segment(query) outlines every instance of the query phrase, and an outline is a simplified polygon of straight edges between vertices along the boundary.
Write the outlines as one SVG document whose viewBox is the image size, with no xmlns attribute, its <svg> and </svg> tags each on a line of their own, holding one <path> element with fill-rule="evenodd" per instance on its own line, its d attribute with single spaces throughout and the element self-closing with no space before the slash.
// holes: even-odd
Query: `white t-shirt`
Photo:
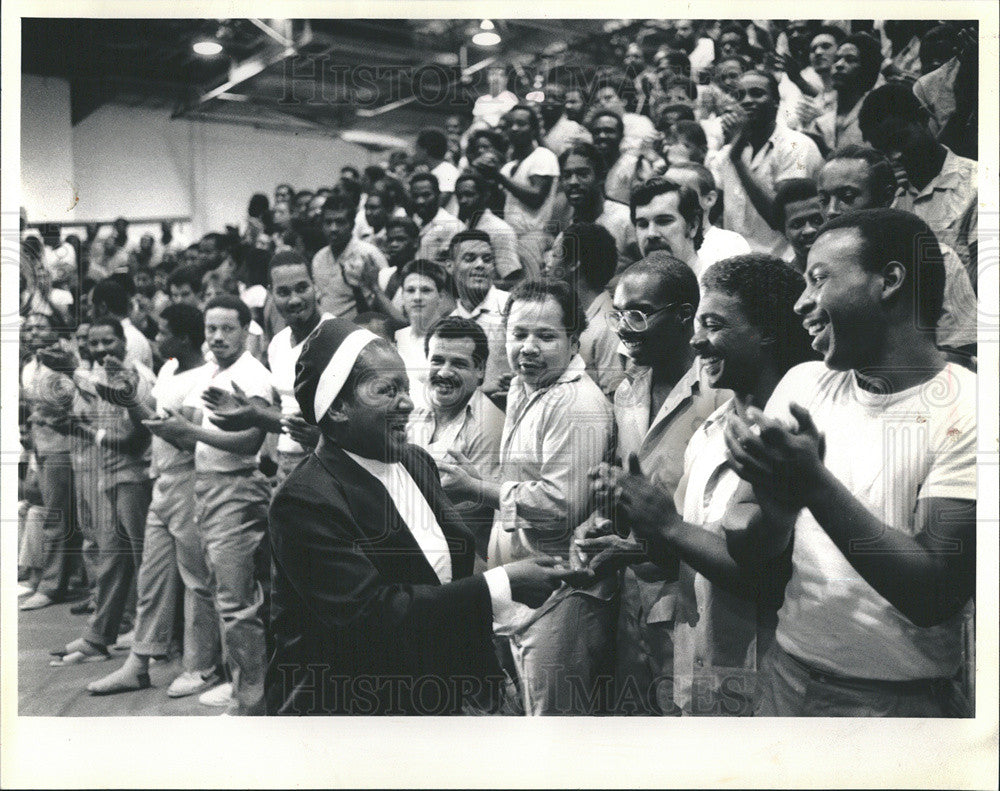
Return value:
<svg viewBox="0 0 1000 791">
<path fill-rule="evenodd" d="M 809 362 L 791 369 L 776 387 L 765 412 L 789 421 L 788 402 L 795 401 L 809 411 L 819 431 L 825 433 L 825 465 L 868 510 L 893 529 L 914 535 L 914 513 L 919 498 L 950 498 L 976 501 L 976 375 L 961 366 L 949 364 L 927 383 L 890 395 L 878 395 L 859 388 L 854 372 L 831 371 L 821 362 Z M 906 680 L 953 676 L 961 664 L 961 612 L 940 625 L 918 628 L 861 577 L 806 508 L 801 511 L 795 526 L 792 573 L 778 617 L 777 640 L 784 650 L 809 664 L 843 676 L 873 679 Z"/>
<path fill-rule="evenodd" d="M 704 234 L 703 242 L 697 253 L 702 265 L 702 272 L 718 261 L 734 256 L 751 253 L 751 247 L 744 237 L 734 231 L 730 231 L 714 226 L 708 226 Z"/>
<path fill-rule="evenodd" d="M 170 358 L 161 367 L 151 392 L 156 404 L 157 415 L 165 416 L 165 410 L 177 411 L 182 407 L 190 394 L 195 390 L 199 398 L 205 387 L 198 387 L 204 380 L 206 375 L 205 366 L 201 366 L 178 373 L 177 369 L 179 364 L 177 358 Z M 179 448 L 154 434 L 151 441 L 152 457 L 150 473 L 152 477 L 178 468 L 190 468 L 194 461 L 194 455 L 192 451 Z"/>
<path fill-rule="evenodd" d="M 447 160 L 443 161 L 430 171 L 438 180 L 439 186 L 440 193 L 453 193 L 455 190 L 456 180 L 459 174 L 458 169 Z"/>
<path fill-rule="evenodd" d="M 267 348 L 267 359 L 270 370 L 270 381 L 274 391 L 278 394 L 282 415 L 292 415 L 301 412 L 294 393 L 295 368 L 305 340 L 293 346 L 291 327 L 286 327 L 274 336 Z M 276 447 L 278 451 L 289 453 L 303 453 L 303 447 L 283 432 L 278 435 Z M 323 313 L 320 318 L 321 322 L 333 317 L 328 313 Z"/>
<path fill-rule="evenodd" d="M 554 182 L 548 196 L 540 208 L 534 211 L 521 202 L 512 194 L 508 192 L 505 206 L 504 219 L 515 231 L 520 236 L 525 233 L 545 230 L 552 216 L 557 190 Z M 560 173 L 558 159 L 553 152 L 542 146 L 537 146 L 529 155 L 519 162 L 509 162 L 502 167 L 501 172 L 512 181 L 528 187 L 532 176 L 550 176 L 558 179 Z"/>
<path fill-rule="evenodd" d="M 410 397 L 416 409 L 428 406 L 427 392 L 429 375 L 429 366 L 425 351 L 424 336 L 417 336 L 411 326 L 407 326 L 396 331 L 395 336 L 396 347 L 404 363 L 410 383 Z"/>
<path fill-rule="evenodd" d="M 246 350 L 231 366 L 221 370 L 216 362 L 208 363 L 199 369 L 202 373 L 197 384 L 185 399 L 184 406 L 200 410 L 202 414 L 202 427 L 219 430 L 209 419 L 210 414 L 202 402 L 202 394 L 207 387 L 214 386 L 233 393 L 232 383 L 235 381 L 248 397 L 259 397 L 271 404 L 271 383 L 269 370 Z M 222 472 L 233 472 L 256 469 L 258 461 L 258 454 L 248 455 L 234 453 L 216 448 L 198 441 L 195 448 L 195 464 L 197 473 Z"/>
</svg>

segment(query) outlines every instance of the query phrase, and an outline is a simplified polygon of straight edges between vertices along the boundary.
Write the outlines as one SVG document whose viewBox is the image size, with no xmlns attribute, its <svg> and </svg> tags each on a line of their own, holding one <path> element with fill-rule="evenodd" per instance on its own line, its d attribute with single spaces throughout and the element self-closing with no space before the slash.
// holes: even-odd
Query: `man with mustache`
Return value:
<svg viewBox="0 0 1000 791">
<path fill-rule="evenodd" d="M 702 242 L 702 209 L 697 193 L 691 189 L 664 178 L 656 177 L 634 187 L 631 196 L 631 215 L 641 253 L 644 257 L 656 251 L 663 251 L 688 265 L 698 278 L 704 269 L 696 249 Z"/>
<path fill-rule="evenodd" d="M 411 416 L 408 428 L 411 441 L 425 449 L 439 462 L 453 462 L 456 458 L 471 463 L 482 478 L 497 479 L 499 475 L 499 451 L 505 415 L 483 393 L 481 388 L 489 355 L 489 345 L 483 329 L 474 321 L 450 315 L 431 325 L 424 339 L 430 386 L 426 407 L 417 407 Z M 479 502 L 456 500 L 455 505 L 467 527 L 474 532 L 477 554 L 485 563 L 487 546 L 495 511 Z M 447 492 L 450 485 L 450 475 L 442 473 L 442 484 Z"/>
<path fill-rule="evenodd" d="M 215 607 L 222 624 L 222 639 L 232 682 L 212 689 L 198 697 L 202 704 L 228 708 L 228 713 L 247 715 L 262 713 L 265 653 L 262 613 L 263 589 L 255 574 L 255 558 L 265 530 L 270 488 L 266 478 L 258 470 L 258 455 L 266 432 L 257 426 L 238 431 L 224 431 L 211 421 L 214 400 L 203 398 L 205 388 L 217 388 L 231 393 L 241 390 L 248 399 L 271 404 L 271 373 L 245 349 L 251 320 L 249 308 L 237 297 L 225 294 L 215 297 L 205 307 L 205 337 L 216 362 L 204 365 L 204 387 L 194 387 L 178 412 L 171 412 L 164 418 L 146 423 L 153 433 L 173 444 L 194 446 L 195 466 L 195 510 L 210 570 L 213 574 Z"/>
</svg>

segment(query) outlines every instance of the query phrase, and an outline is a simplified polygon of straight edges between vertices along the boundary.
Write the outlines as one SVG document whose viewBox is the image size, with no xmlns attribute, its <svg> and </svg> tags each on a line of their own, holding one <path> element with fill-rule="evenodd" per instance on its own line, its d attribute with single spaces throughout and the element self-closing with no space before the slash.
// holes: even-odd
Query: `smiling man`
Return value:
<svg viewBox="0 0 1000 791">
<path fill-rule="evenodd" d="M 789 262 L 800 273 L 805 271 L 807 255 L 824 221 L 822 207 L 815 182 L 810 179 L 789 179 L 778 183 L 774 205 L 776 216 L 790 245 L 794 258 Z"/>
<path fill-rule="evenodd" d="M 411 441 L 427 450 L 437 462 L 453 463 L 456 458 L 471 461 L 480 478 L 495 479 L 499 478 L 499 450 L 505 415 L 480 391 L 489 355 L 488 340 L 477 322 L 451 315 L 439 320 L 431 326 L 423 340 L 430 388 L 426 407 L 415 409 L 410 419 L 409 429 Z M 488 541 L 494 517 L 494 509 L 474 501 L 456 499 L 455 505 L 465 524 L 474 532 L 478 556 L 485 562 Z M 441 482 L 447 492 L 450 487 L 450 477 L 445 473 Z"/>
<path fill-rule="evenodd" d="M 527 281 L 513 290 L 506 308 L 507 355 L 515 377 L 511 384 L 500 455 L 503 482 L 476 478 L 471 465 L 457 464 L 444 467 L 453 477 L 449 491 L 498 510 L 490 540 L 488 563 L 491 568 L 522 559 L 553 555 L 568 558 L 572 533 L 589 515 L 587 471 L 604 457 L 610 443 L 612 427 L 611 408 L 603 394 L 586 373 L 583 360 L 578 356 L 579 334 L 586 323 L 581 307 L 565 282 Z M 608 580 L 585 590 L 563 587 L 539 606 L 520 608 L 495 622 L 497 634 L 508 637 L 527 715 L 599 713 L 595 685 L 611 659 L 615 584 Z"/>
<path fill-rule="evenodd" d="M 495 286 L 496 270 L 495 259 L 490 238 L 486 233 L 476 230 L 466 230 L 458 233 L 452 238 L 450 251 L 452 272 L 456 288 L 457 304 L 451 315 L 474 320 L 483 328 L 489 343 L 490 354 L 482 389 L 488 396 L 506 389 L 503 380 L 510 371 L 505 349 L 505 333 L 503 323 L 503 313 L 509 294 Z"/>
<path fill-rule="evenodd" d="M 500 675 L 491 643 L 491 623 L 517 602 L 537 607 L 565 576 L 551 558 L 524 561 L 472 575 L 475 543 L 441 489 L 435 465 L 426 452 L 406 442 L 406 423 L 413 408 L 404 363 L 390 343 L 349 322 L 333 319 L 322 323 L 301 352 L 294 391 L 303 415 L 323 433 L 315 452 L 291 473 L 276 494 L 270 510 L 270 535 L 275 570 L 272 614 L 275 648 L 267 674 L 267 706 L 269 714 L 455 714 L 472 707 L 490 710 L 494 680 Z"/>
<path fill-rule="evenodd" d="M 691 342 L 694 315 L 699 303 L 698 281 L 689 266 L 662 251 L 656 251 L 627 269 L 615 291 L 610 322 L 638 370 L 631 380 L 622 382 L 615 394 L 616 455 L 624 461 L 633 453 L 655 484 L 672 498 L 683 475 L 684 450 L 695 431 L 730 395 L 726 390 L 713 390 L 697 364 Z M 677 591 L 677 561 L 659 566 L 649 562 L 627 568 L 622 583 L 622 604 L 618 627 L 618 643 L 615 675 L 620 698 L 626 701 L 625 690 L 638 690 L 641 697 L 629 696 L 636 706 L 619 714 L 656 714 L 670 712 L 675 702 L 668 686 L 658 687 L 657 680 L 673 678 L 673 637 Z"/>
<path fill-rule="evenodd" d="M 771 73 L 753 70 L 741 75 L 739 91 L 740 105 L 746 119 L 736 132 L 732 142 L 722 149 L 717 160 L 716 183 L 724 186 L 724 226 L 742 235 L 754 250 L 784 258 L 788 245 L 774 215 L 773 206 L 775 185 L 780 181 L 789 178 L 814 178 L 822 163 L 822 158 L 815 143 L 805 135 L 777 124 L 778 84 Z"/>
<path fill-rule="evenodd" d="M 761 699 L 757 713 L 766 716 L 851 716 L 940 717 L 969 715 L 954 680 L 962 661 L 962 620 L 975 589 L 976 521 L 976 377 L 963 367 L 948 363 L 935 346 L 933 329 L 941 309 L 945 275 L 940 253 L 926 224 L 914 215 L 887 208 L 844 214 L 824 227 L 809 254 L 805 290 L 795 307 L 824 361 L 794 367 L 775 388 L 764 414 L 750 409 L 745 420 L 736 415 L 725 429 L 730 463 L 752 486 L 766 516 L 742 537 L 746 547 L 773 556 L 785 551 L 792 539 L 792 573 L 778 617 L 776 641 L 764 662 Z"/>
<path fill-rule="evenodd" d="M 705 381 L 715 390 L 731 390 L 734 394 L 696 429 L 684 452 L 684 474 L 673 497 L 649 478 L 605 469 L 594 485 L 598 488 L 617 484 L 619 529 L 626 526 L 636 538 L 647 542 L 646 558 L 663 563 L 676 556 L 681 559 L 677 601 L 679 614 L 674 631 L 673 700 L 686 715 L 749 715 L 753 709 L 757 656 L 766 649 L 773 634 L 775 608 L 771 597 L 787 580 L 779 563 L 765 570 L 738 567 L 727 551 L 722 521 L 741 480 L 728 466 L 723 431 L 729 413 L 745 414 L 750 405 L 765 405 L 778 381 L 790 367 L 813 357 L 808 337 L 792 310 L 805 285 L 800 275 L 776 258 L 754 254 L 726 259 L 711 268 L 704 277 L 691 345 L 698 355 Z M 609 546 L 629 547 L 621 538 L 611 535 L 580 542 L 590 556 Z M 646 470 L 655 477 L 655 467 Z"/>
<path fill-rule="evenodd" d="M 268 370 L 245 349 L 251 318 L 249 308 L 236 296 L 220 295 L 205 305 L 205 337 L 216 362 L 203 366 L 202 386 L 193 388 L 183 402 L 181 410 L 147 423 L 152 433 L 175 445 L 193 445 L 195 468 L 195 515 L 214 582 L 212 592 L 221 627 L 223 645 L 232 682 L 212 689 L 198 697 L 203 704 L 228 708 L 231 713 L 245 715 L 263 713 L 264 630 L 262 618 L 263 589 L 255 574 L 255 556 L 264 533 L 269 485 L 258 469 L 258 454 L 266 432 L 256 426 L 240 431 L 225 431 L 213 425 L 211 411 L 203 400 L 204 388 L 216 388 L 232 393 L 238 390 L 250 397 L 270 404 L 271 392 Z"/>
</svg>

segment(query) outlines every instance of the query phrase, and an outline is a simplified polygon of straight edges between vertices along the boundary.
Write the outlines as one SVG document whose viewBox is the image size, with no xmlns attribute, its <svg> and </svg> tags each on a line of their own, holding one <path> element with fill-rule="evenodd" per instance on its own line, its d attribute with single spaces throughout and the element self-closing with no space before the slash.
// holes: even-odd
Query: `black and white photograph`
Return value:
<svg viewBox="0 0 1000 791">
<path fill-rule="evenodd" d="M 42 787 L 628 786 L 996 788 L 998 372 L 997 9 L 982 3 L 637 6 L 642 18 L 611 18 L 624 7 L 559 4 L 378 5 L 174 4 L 175 8 L 21 4 L 4 10 L 2 264 L 3 786 Z"/>
</svg>

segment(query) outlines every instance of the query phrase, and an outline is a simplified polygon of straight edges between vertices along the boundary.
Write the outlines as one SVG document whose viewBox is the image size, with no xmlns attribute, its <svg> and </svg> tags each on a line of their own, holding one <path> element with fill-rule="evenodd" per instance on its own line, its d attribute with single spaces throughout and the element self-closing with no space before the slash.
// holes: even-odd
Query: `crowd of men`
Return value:
<svg viewBox="0 0 1000 791">
<path fill-rule="evenodd" d="M 180 656 L 183 669 L 165 691 L 237 714 L 609 714 L 825 716 L 968 716 L 975 576 L 977 251 L 976 32 L 949 24 L 913 28 L 813 21 L 697 23 L 650 25 L 592 80 L 553 82 L 519 99 L 499 64 L 469 118 L 453 116 L 380 164 L 344 167 L 333 187 L 253 195 L 245 218 L 184 248 L 167 225 L 130 246 L 128 222 L 63 239 L 59 227 L 22 230 L 20 610 L 66 602 L 87 619 L 78 638 L 52 652 L 53 666 L 104 662 L 127 650 L 123 665 L 87 684 L 95 696 L 148 688 L 150 662 Z"/>
</svg>

